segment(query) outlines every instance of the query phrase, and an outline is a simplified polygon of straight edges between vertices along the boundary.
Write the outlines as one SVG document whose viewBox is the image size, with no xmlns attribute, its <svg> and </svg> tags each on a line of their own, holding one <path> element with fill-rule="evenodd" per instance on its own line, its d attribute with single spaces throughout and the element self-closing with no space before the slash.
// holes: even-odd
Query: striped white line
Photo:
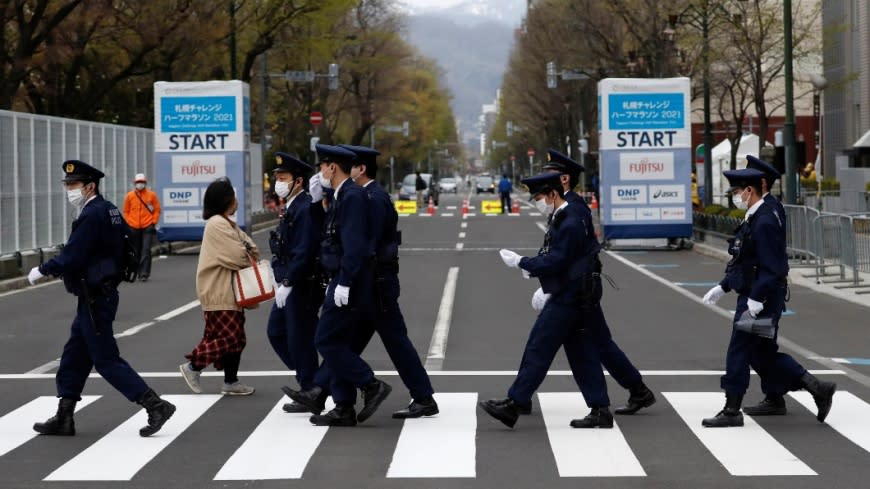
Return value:
<svg viewBox="0 0 870 489">
<path fill-rule="evenodd" d="M 867 418 L 870 413 L 870 405 L 853 394 L 846 391 L 835 392 L 832 409 L 824 422 L 845 437 L 866 451 L 870 452 L 870 426 L 867 422 Z M 789 395 L 799 402 L 814 414 L 818 411 L 811 394 L 803 391 L 789 393 Z"/>
<path fill-rule="evenodd" d="M 478 215 L 475 213 L 467 213 L 463 216 L 465 218 L 470 217 L 474 217 Z"/>
<path fill-rule="evenodd" d="M 448 272 L 435 325 L 428 352 L 425 368 L 430 371 L 441 370 L 445 356 L 449 331 L 453 309 L 459 267 L 451 267 Z"/>
<path fill-rule="evenodd" d="M 177 411 L 158 433 L 151 437 L 144 438 L 139 436 L 138 430 L 147 424 L 147 413 L 142 409 L 118 427 L 49 475 L 43 480 L 52 481 L 129 481 L 150 461 L 171 443 L 217 401 L 223 396 L 217 395 L 175 395 L 162 398 L 176 405 Z"/>
<path fill-rule="evenodd" d="M 465 232 L 461 232 L 458 234 L 458 238 L 462 239 L 466 237 L 466 233 Z"/>
<path fill-rule="evenodd" d="M 527 214 L 530 216 L 539 217 L 543 215 L 539 212 L 531 212 Z"/>
<path fill-rule="evenodd" d="M 464 247 L 464 243 L 460 242 L 461 243 L 457 243 L 455 247 L 456 250 L 462 250 Z"/>
<path fill-rule="evenodd" d="M 253 480 L 300 479 L 308 463 L 328 431 L 328 427 L 314 426 L 309 421 L 310 413 L 300 413 L 288 414 L 283 411 L 282 407 L 286 400 L 282 398 L 217 473 L 214 480 Z M 334 406 L 330 400 L 325 408 L 330 411 Z"/>
<path fill-rule="evenodd" d="M 171 319 L 188 311 L 189 310 L 199 306 L 201 304 L 197 299 L 155 318 L 155 321 L 165 321 Z"/>
<path fill-rule="evenodd" d="M 445 207 L 447 208 L 445 209 L 450 210 L 456 210 L 457 208 L 457 206 L 455 205 L 449 205 Z"/>
<path fill-rule="evenodd" d="M 546 223 L 542 222 L 536 222 L 536 226 L 542 231 L 546 233 L 547 229 Z"/>
<path fill-rule="evenodd" d="M 538 393 L 540 407 L 560 477 L 615 477 L 646 476 L 646 474 L 615 422 L 612 429 L 577 429 L 570 427 L 570 420 L 583 415 L 588 410 L 581 394 L 568 392 L 555 392 L 553 393 Z"/>
<path fill-rule="evenodd" d="M 468 223 L 464 221 L 461 224 L 461 228 L 467 228 Z"/>
<path fill-rule="evenodd" d="M 701 419 L 714 416 L 721 408 L 724 401 L 724 395 L 719 392 L 664 392 L 665 396 L 690 429 L 705 446 L 733 476 L 816 475 L 816 473 L 770 435 L 749 416 L 744 416 L 744 426 L 733 428 L 704 428 Z"/>
<path fill-rule="evenodd" d="M 32 428 L 34 421 L 46 419 L 55 413 L 58 405 L 58 398 L 53 396 L 41 396 L 0 417 L 0 456 L 5 454 L 29 441 L 39 435 Z M 102 396 L 82 396 L 82 400 L 77 403 L 75 408 L 76 412 L 100 398 Z"/>
<path fill-rule="evenodd" d="M 440 413 L 436 417 L 405 420 L 387 474 L 387 478 L 474 478 L 476 474 L 476 436 L 477 424 L 476 405 L 478 397 L 477 393 L 436 393 L 434 396 L 439 406 Z"/>
<path fill-rule="evenodd" d="M 453 217 L 454 215 L 454 213 L 443 213 L 442 212 L 441 217 Z"/>
</svg>

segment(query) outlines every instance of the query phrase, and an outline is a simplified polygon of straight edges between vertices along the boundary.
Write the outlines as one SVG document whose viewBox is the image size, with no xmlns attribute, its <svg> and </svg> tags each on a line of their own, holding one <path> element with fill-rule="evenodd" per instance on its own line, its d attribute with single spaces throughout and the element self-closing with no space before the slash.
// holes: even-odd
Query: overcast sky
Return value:
<svg viewBox="0 0 870 489">
<path fill-rule="evenodd" d="M 420 8 L 443 7 L 449 7 L 461 3 L 462 0 L 399 0 L 399 2 L 413 8 Z"/>
</svg>

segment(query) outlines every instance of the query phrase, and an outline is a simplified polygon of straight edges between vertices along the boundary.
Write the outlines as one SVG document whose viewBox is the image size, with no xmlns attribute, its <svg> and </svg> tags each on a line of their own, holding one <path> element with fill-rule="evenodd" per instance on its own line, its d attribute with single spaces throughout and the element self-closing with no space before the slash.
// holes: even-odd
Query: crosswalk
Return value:
<svg viewBox="0 0 870 489">
<path fill-rule="evenodd" d="M 478 392 L 436 393 L 442 414 L 431 418 L 404 420 L 393 442 L 392 457 L 382 476 L 389 479 L 426 478 L 470 479 L 478 476 L 478 449 L 493 434 L 506 430 L 477 409 Z M 164 397 L 178 407 L 175 416 L 152 438 L 140 438 L 137 430 L 145 424 L 145 413 L 140 410 L 77 453 L 70 453 L 63 462 L 42 461 L 46 472 L 38 476 L 45 481 L 132 481 L 146 468 L 160 471 L 158 456 L 180 438 L 197 421 L 208 416 L 223 397 L 218 395 L 169 395 Z M 649 445 L 661 442 L 620 428 L 624 418 L 617 417 L 614 429 L 586 430 L 569 428 L 568 420 L 588 411 L 582 398 L 577 392 L 540 392 L 537 400 L 544 428 L 538 436 L 546 436 L 551 453 L 534 453 L 533 458 L 550 457 L 560 478 L 595 477 L 648 477 L 643 454 L 649 452 Z M 719 464 L 732 476 L 823 476 L 810 460 L 801 460 L 788 445 L 747 415 L 744 428 L 702 429 L 701 419 L 716 412 L 722 405 L 722 392 L 661 392 L 662 401 L 651 409 L 674 412 L 693 437 L 687 438 L 704 446 L 710 464 Z M 312 426 L 305 414 L 285 414 L 281 408 L 286 399 L 279 398 L 227 459 L 219 462 L 220 468 L 211 476 L 215 481 L 288 480 L 305 478 L 310 461 L 329 443 L 328 432 L 340 429 Z M 0 463 L 37 437 L 30 429 L 34 420 L 41 420 L 56 407 L 56 398 L 43 395 L 6 413 L 0 412 Z M 836 392 L 834 406 L 824 429 L 836 431 L 844 444 L 854 444 L 870 460 L 870 427 L 863 420 L 870 418 L 870 405 L 849 391 Z M 383 441 L 383 427 L 345 428 L 355 436 Z M 76 406 L 79 413 L 113 400 L 114 396 L 87 396 Z M 816 408 L 809 393 L 791 393 L 794 400 L 812 413 Z M 220 437 L 220 431 L 198 435 Z M 209 445 L 209 440 L 199 439 L 198 444 Z M 660 433 L 665 438 L 673 433 Z M 676 471 L 680 462 L 674 461 Z"/>
</svg>

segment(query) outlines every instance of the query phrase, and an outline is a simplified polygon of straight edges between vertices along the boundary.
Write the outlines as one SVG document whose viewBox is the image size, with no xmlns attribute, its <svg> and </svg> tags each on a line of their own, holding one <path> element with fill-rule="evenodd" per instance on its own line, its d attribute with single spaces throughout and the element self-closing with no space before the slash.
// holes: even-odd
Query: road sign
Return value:
<svg viewBox="0 0 870 489">
<path fill-rule="evenodd" d="M 481 206 L 482 213 L 486 214 L 497 213 L 502 213 L 501 200 L 483 200 Z"/>
<path fill-rule="evenodd" d="M 527 151 L 527 155 L 531 157 L 534 157 L 535 155 L 535 151 L 533 148 L 529 148 Z"/>
<path fill-rule="evenodd" d="M 416 214 L 417 210 L 416 201 L 410 201 L 398 200 L 394 203 L 397 213 L 402 214 Z"/>
<path fill-rule="evenodd" d="M 322 123 L 323 119 L 322 114 L 319 112 L 311 112 L 310 117 L 310 123 L 313 125 L 318 125 Z"/>
</svg>

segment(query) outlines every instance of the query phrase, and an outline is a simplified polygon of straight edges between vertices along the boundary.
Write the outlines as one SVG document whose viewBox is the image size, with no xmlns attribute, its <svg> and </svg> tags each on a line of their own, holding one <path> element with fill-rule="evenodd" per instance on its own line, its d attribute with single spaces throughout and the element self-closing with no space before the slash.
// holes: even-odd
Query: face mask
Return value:
<svg viewBox="0 0 870 489">
<path fill-rule="evenodd" d="M 744 210 L 748 209 L 748 203 L 742 199 L 743 192 L 739 194 L 732 194 L 732 201 L 737 209 Z"/>
<path fill-rule="evenodd" d="M 143 190 L 146 186 L 146 184 L 144 183 L 136 183 L 135 186 L 136 189 L 139 190 Z"/>
<path fill-rule="evenodd" d="M 279 181 L 275 183 L 275 192 L 280 198 L 285 199 L 290 195 L 291 189 L 288 183 L 283 181 Z"/>
<path fill-rule="evenodd" d="M 535 201 L 535 205 L 539 212 L 543 215 L 549 216 L 554 210 L 554 205 L 546 203 L 546 199 L 543 198 Z"/>
<path fill-rule="evenodd" d="M 67 195 L 69 203 L 75 207 L 78 208 L 82 207 L 85 202 L 85 198 L 81 188 L 77 188 L 75 189 L 67 190 Z"/>
<path fill-rule="evenodd" d="M 322 170 L 320 173 L 320 179 L 322 188 L 327 189 L 331 189 L 332 185 L 329 179 L 327 178 Z"/>
</svg>

